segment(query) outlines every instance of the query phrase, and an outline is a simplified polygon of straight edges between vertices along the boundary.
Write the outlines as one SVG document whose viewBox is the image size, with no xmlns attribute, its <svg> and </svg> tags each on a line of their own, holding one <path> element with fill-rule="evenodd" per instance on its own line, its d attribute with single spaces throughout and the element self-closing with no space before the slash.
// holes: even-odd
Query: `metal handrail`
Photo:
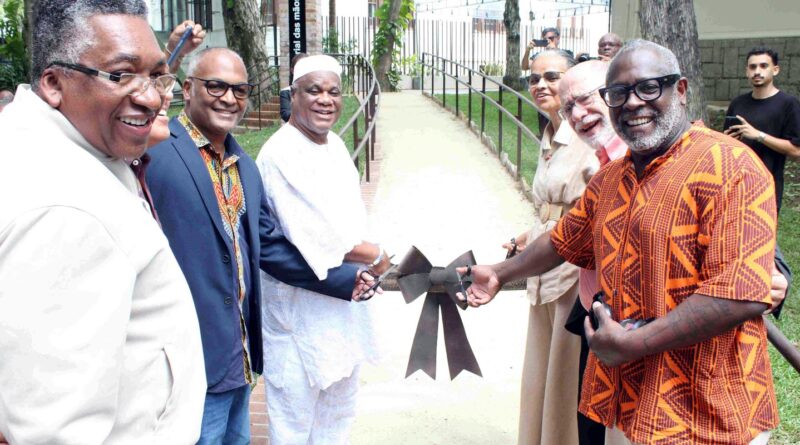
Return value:
<svg viewBox="0 0 800 445">
<path fill-rule="evenodd" d="M 275 89 L 275 85 L 279 85 L 279 73 L 278 75 L 279 66 L 275 65 L 268 66 L 266 70 L 258 70 L 259 65 L 254 63 L 251 67 L 247 68 L 247 72 L 252 74 L 253 70 L 257 70 L 251 77 L 255 79 L 254 83 L 256 86 L 255 99 L 258 118 L 258 128 L 261 129 L 263 127 L 262 122 L 262 91 L 266 91 L 269 92 Z M 261 86 L 267 81 L 269 81 L 266 86 Z"/>
<path fill-rule="evenodd" d="M 425 91 L 425 72 L 426 68 L 430 70 L 431 96 L 435 95 L 435 84 L 434 77 L 437 72 L 442 75 L 442 106 L 446 108 L 446 81 L 448 77 L 455 81 L 455 104 L 454 114 L 458 115 L 459 109 L 459 84 L 468 87 L 468 122 L 472 122 L 472 93 L 478 94 L 481 98 L 481 107 L 480 134 L 484 134 L 485 124 L 486 102 L 498 109 L 499 116 L 505 115 L 517 128 L 516 165 L 515 177 L 520 178 L 522 159 L 522 135 L 524 134 L 537 143 L 541 143 L 539 137 L 531 131 L 523 121 L 523 104 L 531 109 L 533 113 L 539 113 L 532 101 L 512 88 L 502 83 L 464 65 L 430 53 L 423 53 L 421 62 L 422 72 L 422 91 Z M 503 105 L 503 94 L 511 94 L 512 100 L 516 99 L 516 115 Z M 498 102 L 486 94 L 486 85 L 487 81 L 496 85 L 499 92 Z M 498 127 L 498 145 L 497 149 L 498 157 L 502 156 L 503 150 L 502 124 L 504 120 L 500 119 Z M 474 76 L 478 76 L 481 80 L 481 88 L 477 89 L 472 85 Z M 459 74 L 460 70 L 466 72 L 467 76 L 466 80 Z"/>
<path fill-rule="evenodd" d="M 376 126 L 381 90 L 372 65 L 362 54 L 328 54 L 339 59 L 344 59 L 349 74 L 353 80 L 351 90 L 357 97 L 361 92 L 360 106 L 337 134 L 342 138 L 352 127 L 354 142 L 354 148 L 351 158 L 358 168 L 359 158 L 367 146 L 365 160 L 365 180 L 370 183 L 370 161 L 375 160 L 375 145 L 377 137 Z M 358 120 L 362 114 L 365 119 L 365 127 L 363 135 L 359 136 Z"/>
</svg>

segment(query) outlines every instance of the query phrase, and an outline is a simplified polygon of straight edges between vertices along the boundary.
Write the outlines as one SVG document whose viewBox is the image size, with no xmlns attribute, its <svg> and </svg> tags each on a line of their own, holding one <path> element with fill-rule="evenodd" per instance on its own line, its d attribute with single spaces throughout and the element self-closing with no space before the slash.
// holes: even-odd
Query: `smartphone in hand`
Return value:
<svg viewBox="0 0 800 445">
<path fill-rule="evenodd" d="M 734 125 L 739 125 L 742 123 L 740 119 L 736 116 L 725 116 L 724 127 L 724 128 L 728 128 Z"/>
<path fill-rule="evenodd" d="M 535 47 L 545 47 L 549 44 L 548 40 L 544 39 L 533 39 L 532 41 Z"/>
</svg>

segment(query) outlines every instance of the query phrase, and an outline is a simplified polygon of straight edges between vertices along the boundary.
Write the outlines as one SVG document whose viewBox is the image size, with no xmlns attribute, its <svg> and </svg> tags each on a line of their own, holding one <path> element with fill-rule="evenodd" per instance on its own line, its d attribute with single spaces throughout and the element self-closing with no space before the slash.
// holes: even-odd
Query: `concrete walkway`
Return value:
<svg viewBox="0 0 800 445">
<path fill-rule="evenodd" d="M 378 124 L 379 146 L 377 180 L 365 187 L 372 233 L 399 261 L 411 245 L 417 246 L 434 265 L 444 266 L 466 250 L 472 249 L 479 263 L 492 263 L 502 260 L 505 253 L 499 245 L 528 228 L 533 209 L 497 160 L 460 121 L 417 92 L 383 93 Z M 516 442 L 521 367 L 527 324 L 528 303 L 521 291 L 502 293 L 491 305 L 462 312 L 466 331 L 483 373 L 483 379 L 466 372 L 450 382 L 440 328 L 436 382 L 421 372 L 404 379 L 410 347 L 422 306 L 423 297 L 407 306 L 398 292 L 389 292 L 370 301 L 375 314 L 378 337 L 384 347 L 385 361 L 378 367 L 367 366 L 362 370 L 358 412 L 351 439 L 352 445 L 512 444 Z"/>
</svg>

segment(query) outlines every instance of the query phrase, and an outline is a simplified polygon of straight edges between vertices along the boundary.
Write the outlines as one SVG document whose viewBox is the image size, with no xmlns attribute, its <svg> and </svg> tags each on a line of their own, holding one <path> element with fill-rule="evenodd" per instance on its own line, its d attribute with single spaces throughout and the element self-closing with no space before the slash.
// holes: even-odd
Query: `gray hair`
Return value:
<svg viewBox="0 0 800 445">
<path fill-rule="evenodd" d="M 209 47 L 200 51 L 193 56 L 189 62 L 186 72 L 186 77 L 194 77 L 200 63 L 205 57 L 210 55 L 215 52 L 222 52 L 230 54 L 236 57 L 246 69 L 245 63 L 240 55 L 234 51 L 224 47 Z"/>
<path fill-rule="evenodd" d="M 548 48 L 533 56 L 530 63 L 532 64 L 536 59 L 542 56 L 559 56 L 563 58 L 567 63 L 567 67 L 568 69 L 576 65 L 576 61 L 572 54 L 565 50 L 556 48 Z"/>
<path fill-rule="evenodd" d="M 94 42 L 94 37 L 87 22 L 92 16 L 114 14 L 131 15 L 147 19 L 147 6 L 143 0 L 38 0 L 32 34 L 32 77 L 31 82 L 34 90 L 38 89 L 38 83 L 45 69 L 55 61 L 78 63 L 80 57 Z"/>
<path fill-rule="evenodd" d="M 634 39 L 625 44 L 616 55 L 612 64 L 613 65 L 615 60 L 620 60 L 622 55 L 631 52 L 643 50 L 648 50 L 658 55 L 661 62 L 660 68 L 662 69 L 664 75 L 671 74 L 681 74 L 680 66 L 677 58 L 671 50 L 654 42 L 642 39 Z M 611 69 L 608 73 L 611 74 Z"/>
</svg>

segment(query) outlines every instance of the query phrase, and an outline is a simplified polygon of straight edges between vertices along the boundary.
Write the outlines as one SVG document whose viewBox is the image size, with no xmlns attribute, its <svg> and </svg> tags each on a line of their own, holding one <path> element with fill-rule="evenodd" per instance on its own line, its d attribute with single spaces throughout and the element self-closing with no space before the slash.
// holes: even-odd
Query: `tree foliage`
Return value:
<svg viewBox="0 0 800 445">
<path fill-rule="evenodd" d="M 26 48 L 24 36 L 24 16 L 22 0 L 7 0 L 3 6 L 0 18 L 0 89 L 13 89 L 19 84 L 29 82 L 30 63 Z"/>
<path fill-rule="evenodd" d="M 400 50 L 404 33 L 413 17 L 414 9 L 414 0 L 386 0 L 376 12 L 376 16 L 379 21 L 379 27 L 375 35 L 373 43 L 373 62 L 378 80 L 382 89 L 392 91 L 396 90 L 400 75 L 399 69 L 400 59 Z"/>
</svg>

